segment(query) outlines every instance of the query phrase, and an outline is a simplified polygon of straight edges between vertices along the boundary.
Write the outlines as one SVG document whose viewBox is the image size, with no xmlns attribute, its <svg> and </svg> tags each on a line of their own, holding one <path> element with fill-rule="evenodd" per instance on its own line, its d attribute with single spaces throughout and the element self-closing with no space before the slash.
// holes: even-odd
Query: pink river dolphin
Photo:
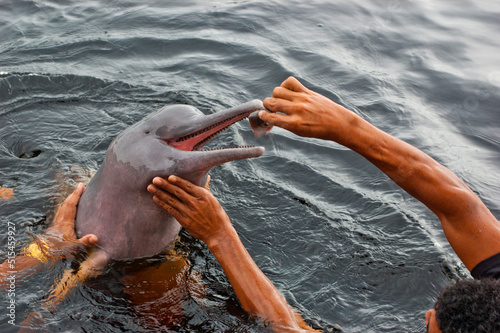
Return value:
<svg viewBox="0 0 500 333">
<path fill-rule="evenodd" d="M 181 229 L 181 225 L 169 214 L 154 203 L 152 196 L 146 189 L 155 176 L 166 178 L 170 175 L 177 175 L 201 186 L 205 184 L 209 170 L 214 166 L 234 160 L 258 157 L 264 153 L 264 147 L 243 147 L 202 150 L 203 146 L 218 134 L 233 124 L 250 116 L 250 124 L 257 137 L 268 132 L 269 128 L 258 119 L 257 112 L 264 109 L 262 101 L 254 100 L 247 103 L 222 111 L 206 115 L 194 107 L 186 105 L 172 105 L 164 107 L 124 130 L 111 143 L 106 153 L 103 163 L 88 185 L 79 202 L 75 225 L 76 233 L 78 237 L 91 233 L 97 235 L 99 240 L 95 247 L 89 250 L 87 257 L 80 265 L 76 272 L 66 271 L 61 280 L 53 290 L 53 303 L 58 303 L 64 299 L 68 291 L 78 283 L 100 274 L 111 261 L 150 257 L 162 252 L 173 242 Z"/>
</svg>

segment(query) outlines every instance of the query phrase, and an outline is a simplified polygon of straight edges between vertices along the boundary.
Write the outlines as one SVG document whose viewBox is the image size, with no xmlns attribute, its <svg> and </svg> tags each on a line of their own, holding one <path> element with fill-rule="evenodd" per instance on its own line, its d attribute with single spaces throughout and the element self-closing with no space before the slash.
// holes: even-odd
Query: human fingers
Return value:
<svg viewBox="0 0 500 333">
<path fill-rule="evenodd" d="M 285 88 L 292 91 L 299 92 L 303 92 L 309 90 L 299 82 L 295 77 L 291 76 L 286 79 L 286 80 L 282 82 L 281 87 Z"/>
<path fill-rule="evenodd" d="M 152 181 L 158 188 L 163 189 L 164 189 L 164 187 L 169 185 L 165 178 L 158 177 L 154 177 Z M 149 191 L 149 186 L 148 189 Z"/>
<path fill-rule="evenodd" d="M 186 208 L 177 198 L 158 188 L 154 185 L 148 185 L 148 191 L 154 194 L 153 199 L 154 203 L 163 209 L 168 213 L 174 217 L 184 228 L 185 226 L 184 224 L 185 216 L 183 212 Z"/>
<path fill-rule="evenodd" d="M 51 251 L 52 255 L 59 254 L 66 258 L 71 255 L 73 255 L 80 250 L 94 246 L 98 241 L 98 237 L 93 234 L 88 234 L 77 240 L 74 231 L 73 226 L 65 232 L 61 228 L 57 229 L 52 229 L 47 231 L 44 237 L 48 243 Z"/>
<path fill-rule="evenodd" d="M 287 115 L 299 112 L 302 106 L 301 103 L 296 102 L 280 98 L 269 97 L 264 99 L 263 103 L 264 107 L 272 112 L 280 112 Z"/>
<path fill-rule="evenodd" d="M 280 114 L 263 111 L 259 111 L 259 118 L 270 126 L 276 126 L 281 127 L 287 129 L 288 126 L 287 117 L 290 117 Z"/>
<path fill-rule="evenodd" d="M 79 200 L 85 189 L 85 186 L 81 183 L 80 182 L 77 186 L 77 188 L 65 199 L 63 205 L 72 206 L 76 206 L 77 205 Z"/>
<path fill-rule="evenodd" d="M 147 188 L 148 191 L 154 195 L 153 199 L 158 199 L 154 201 L 158 203 L 160 202 L 165 204 L 176 209 L 180 209 L 180 200 L 171 192 L 175 192 L 175 187 L 169 184 L 160 188 L 158 182 L 155 182 L 155 184 L 150 184 Z M 166 209 L 166 205 L 159 205 L 161 206 Z M 165 180 L 162 181 L 166 182 Z"/>
<path fill-rule="evenodd" d="M 292 101 L 297 99 L 300 93 L 288 89 L 281 86 L 274 88 L 272 97 L 276 99 L 282 99 Z"/>
<path fill-rule="evenodd" d="M 179 191 L 182 196 L 182 200 L 184 200 L 189 199 L 188 195 L 195 198 L 200 198 L 204 196 L 204 191 L 205 189 L 194 184 L 187 180 L 174 175 L 172 175 L 168 177 L 168 182 L 176 186 L 186 193 L 187 195 L 184 195 Z"/>
<path fill-rule="evenodd" d="M 190 198 L 188 194 L 178 187 L 159 177 L 155 177 L 153 180 L 154 184 L 150 184 L 147 189 L 150 193 L 154 194 L 153 199 L 154 202 L 165 210 L 175 218 L 182 224 L 182 222 L 185 218 L 189 208 L 185 203 L 191 204 Z"/>
<path fill-rule="evenodd" d="M 159 206 L 166 211 L 176 219 L 179 223 L 183 224 L 183 219 L 184 221 L 185 216 L 179 208 L 183 205 L 175 198 L 171 199 L 165 199 L 165 197 L 164 196 L 162 200 L 159 196 L 160 195 L 155 194 L 153 197 L 153 201 Z"/>
<path fill-rule="evenodd" d="M 187 192 L 182 188 L 178 186 L 172 182 L 159 177 L 155 177 L 152 182 L 155 185 L 167 192 L 169 194 L 176 197 L 177 198 L 182 201 L 182 200 L 186 200 L 189 196 Z M 153 192 L 150 191 L 152 194 Z M 148 189 L 149 190 L 149 186 Z"/>
<path fill-rule="evenodd" d="M 258 115 L 261 120 L 265 122 L 269 126 L 277 126 L 292 131 L 294 131 L 296 117 L 291 117 L 300 112 L 301 105 L 299 103 L 295 103 L 281 99 L 270 98 L 266 98 L 263 103 L 266 108 L 273 112 L 260 111 Z"/>
<path fill-rule="evenodd" d="M 53 224 L 58 224 L 67 221 L 74 221 L 76 214 L 76 207 L 80 198 L 83 193 L 85 189 L 84 185 L 80 182 L 77 187 L 64 201 L 57 213 Z"/>
</svg>

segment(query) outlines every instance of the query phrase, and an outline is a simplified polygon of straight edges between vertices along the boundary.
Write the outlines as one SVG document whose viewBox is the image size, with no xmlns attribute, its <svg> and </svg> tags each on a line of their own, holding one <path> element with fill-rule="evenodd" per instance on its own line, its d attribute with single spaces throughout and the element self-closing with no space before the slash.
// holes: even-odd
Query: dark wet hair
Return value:
<svg viewBox="0 0 500 333">
<path fill-rule="evenodd" d="M 469 332 L 492 333 L 496 333 L 500 332 L 500 280 L 489 279 L 477 280 L 461 280 L 443 289 L 437 299 L 435 307 L 436 311 L 436 318 L 440 328 L 443 333 L 465 333 Z"/>
</svg>

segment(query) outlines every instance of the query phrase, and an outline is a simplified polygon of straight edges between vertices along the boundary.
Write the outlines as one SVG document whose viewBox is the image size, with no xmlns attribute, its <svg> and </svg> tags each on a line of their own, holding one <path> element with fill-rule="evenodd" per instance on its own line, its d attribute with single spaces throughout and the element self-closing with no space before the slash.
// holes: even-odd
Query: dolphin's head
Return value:
<svg viewBox="0 0 500 333">
<path fill-rule="evenodd" d="M 209 169 L 217 165 L 234 160 L 257 157 L 263 154 L 264 147 L 243 147 L 203 150 L 203 146 L 218 134 L 233 124 L 248 117 L 253 112 L 264 109 L 261 101 L 255 100 L 233 108 L 207 115 L 192 106 L 184 105 L 172 105 L 164 107 L 123 131 L 111 144 L 108 152 L 112 151 L 117 161 L 122 162 L 138 171 L 138 175 L 147 177 L 156 176 L 166 176 L 174 174 L 187 179 L 199 185 L 204 183 Z"/>
</svg>

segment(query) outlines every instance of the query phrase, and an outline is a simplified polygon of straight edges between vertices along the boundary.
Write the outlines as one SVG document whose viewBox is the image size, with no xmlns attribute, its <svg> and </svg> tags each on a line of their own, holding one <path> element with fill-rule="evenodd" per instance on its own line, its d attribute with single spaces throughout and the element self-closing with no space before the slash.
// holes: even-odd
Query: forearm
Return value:
<svg viewBox="0 0 500 333">
<path fill-rule="evenodd" d="M 481 203 L 477 197 L 455 174 L 423 152 L 412 146 L 378 129 L 356 115 L 351 123 L 350 132 L 341 143 L 347 147 L 359 153 L 376 166 L 407 192 L 424 204 L 441 218 L 477 209 L 476 205 Z"/>
<path fill-rule="evenodd" d="M 500 224 L 476 194 L 471 190 L 452 172 L 418 149 L 376 128 L 352 112 L 325 97 L 306 88 L 296 78 L 290 77 L 273 91 L 273 97 L 264 99 L 264 106 L 273 112 L 260 112 L 259 117 L 269 125 L 279 126 L 302 136 L 331 140 L 343 145 L 359 153 L 375 165 L 401 187 L 432 210 L 439 218 L 446 236 L 454 250 L 467 267 L 471 269 L 479 262 L 500 251 Z"/>
<path fill-rule="evenodd" d="M 212 253 L 216 256 L 231 284 L 244 310 L 253 315 L 258 316 L 261 320 L 271 323 L 275 328 L 275 325 L 297 329 L 301 329 L 301 326 L 297 319 L 293 310 L 285 299 L 271 282 L 257 266 L 241 242 L 235 230 L 233 228 L 230 233 L 220 241 L 215 241 L 207 243 Z"/>
<path fill-rule="evenodd" d="M 303 329 L 313 331 L 292 308 L 272 283 L 257 266 L 243 245 L 229 218 L 216 199 L 208 189 L 208 179 L 205 188 L 196 186 L 188 181 L 171 175 L 167 180 L 157 177 L 153 179 L 153 185 L 148 186 L 148 191 L 154 194 L 153 200 L 176 218 L 179 223 L 193 236 L 205 242 L 210 250 L 218 260 L 234 290 L 244 310 L 266 322 L 270 323 L 275 331 L 291 330 L 296 331 Z"/>
<path fill-rule="evenodd" d="M 439 217 L 444 232 L 450 244 L 465 266 L 470 270 L 481 261 L 500 251 L 500 224 L 476 194 L 452 172 L 418 149 L 376 128 L 358 117 L 350 128 L 351 132 L 344 144 L 366 158 L 386 174 L 403 189 L 427 206 Z"/>
<path fill-rule="evenodd" d="M 463 215 L 464 210 L 473 210 L 482 204 L 470 189 L 456 176 L 450 171 L 419 150 L 401 141 L 378 129 L 344 107 L 321 95 L 304 87 L 301 83 L 291 76 L 273 91 L 273 97 L 264 99 L 264 106 L 273 112 L 260 112 L 259 117 L 269 124 L 279 126 L 291 131 L 301 136 L 332 140 L 357 152 L 373 163 L 406 191 L 426 205 L 442 219 L 452 214 Z"/>
</svg>

